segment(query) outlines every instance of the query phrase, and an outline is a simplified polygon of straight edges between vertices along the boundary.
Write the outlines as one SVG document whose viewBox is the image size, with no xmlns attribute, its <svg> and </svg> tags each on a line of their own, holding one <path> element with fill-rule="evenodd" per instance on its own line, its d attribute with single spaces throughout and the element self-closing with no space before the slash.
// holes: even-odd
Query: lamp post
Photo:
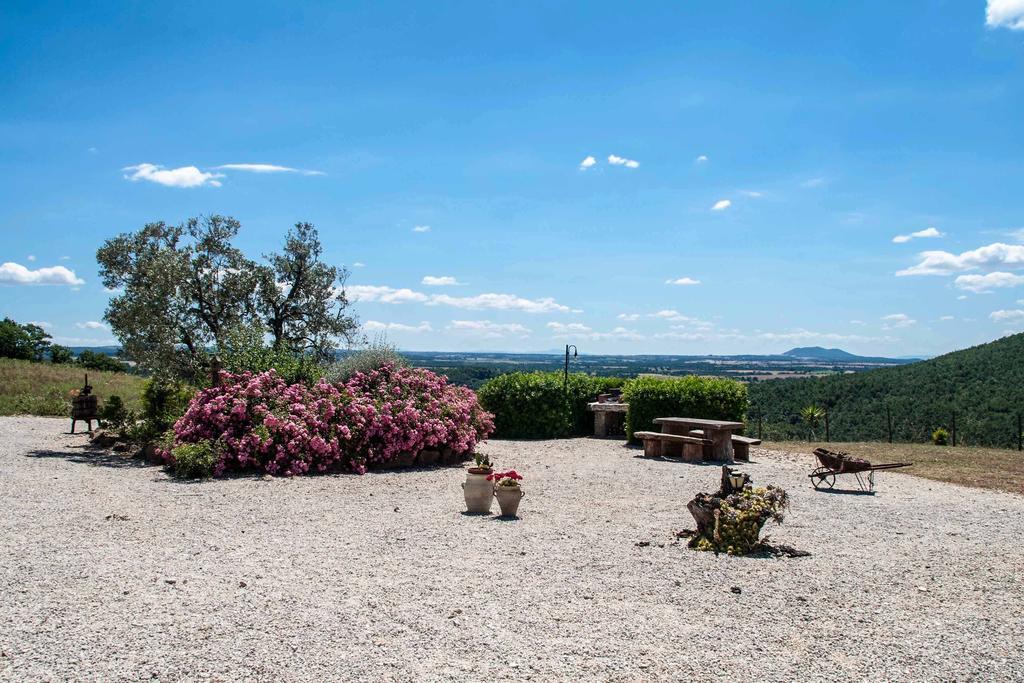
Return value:
<svg viewBox="0 0 1024 683">
<path fill-rule="evenodd" d="M 570 349 L 572 349 L 574 359 L 578 354 L 577 347 L 574 345 L 566 345 L 565 350 L 565 363 L 564 368 L 563 391 L 567 391 L 568 374 L 570 354 Z"/>
</svg>

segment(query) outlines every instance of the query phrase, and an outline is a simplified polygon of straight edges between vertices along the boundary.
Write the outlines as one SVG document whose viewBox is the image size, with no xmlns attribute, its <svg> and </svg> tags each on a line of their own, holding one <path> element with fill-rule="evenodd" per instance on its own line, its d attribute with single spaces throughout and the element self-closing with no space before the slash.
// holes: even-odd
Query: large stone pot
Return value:
<svg viewBox="0 0 1024 683">
<path fill-rule="evenodd" d="M 471 513 L 490 513 L 493 497 L 493 485 L 486 477 L 491 474 L 491 469 L 477 468 L 467 469 L 467 480 L 462 484 L 467 511 Z"/>
<path fill-rule="evenodd" d="M 498 500 L 499 506 L 501 510 L 501 516 L 506 517 L 516 517 L 520 502 L 525 493 L 520 486 L 494 486 L 494 495 Z"/>
</svg>

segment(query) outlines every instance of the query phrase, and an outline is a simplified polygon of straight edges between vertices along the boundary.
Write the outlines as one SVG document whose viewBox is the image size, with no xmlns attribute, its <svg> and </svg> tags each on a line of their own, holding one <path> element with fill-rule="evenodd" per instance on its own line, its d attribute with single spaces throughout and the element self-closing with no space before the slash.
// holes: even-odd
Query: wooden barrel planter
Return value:
<svg viewBox="0 0 1024 683">
<path fill-rule="evenodd" d="M 98 421 L 98 400 L 96 396 L 91 394 L 83 394 L 73 397 L 72 402 L 71 414 L 72 420 L 71 434 L 75 432 L 75 428 L 77 421 L 86 421 L 90 432 L 92 428 L 91 423 L 94 420 Z"/>
</svg>

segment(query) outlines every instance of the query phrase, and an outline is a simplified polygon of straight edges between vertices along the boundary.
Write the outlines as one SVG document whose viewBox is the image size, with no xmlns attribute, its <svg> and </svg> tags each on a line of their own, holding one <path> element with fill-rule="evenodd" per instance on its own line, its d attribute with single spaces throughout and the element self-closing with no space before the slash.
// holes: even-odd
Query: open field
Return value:
<svg viewBox="0 0 1024 683">
<path fill-rule="evenodd" d="M 134 375 L 87 370 L 73 365 L 57 365 L 4 358 L 0 358 L 0 415 L 30 414 L 37 415 L 68 415 L 71 392 L 81 388 L 87 373 L 95 394 L 103 401 L 111 395 L 119 395 L 129 409 L 139 409 L 143 379 Z"/>
<path fill-rule="evenodd" d="M 1012 680 L 1024 677 L 1018 618 L 1024 605 L 1024 497 L 901 476 L 884 476 L 876 496 L 818 493 L 809 488 L 805 457 L 757 449 L 747 469 L 758 483 L 777 483 L 789 489 L 793 504 L 785 524 L 768 530 L 774 540 L 812 553 L 803 559 L 737 558 L 690 551 L 673 533 L 692 524 L 683 504 L 697 491 L 717 487 L 718 468 L 639 458 L 620 442 L 589 439 L 485 443 L 480 450 L 526 476 L 520 520 L 462 515 L 461 469 L 439 469 L 283 479 L 238 478 L 194 483 L 173 481 L 163 471 L 86 447 L 85 437 L 67 435 L 62 419 L 0 418 L 0 592 L 0 680 L 365 680 L 369 681 L 970 680 Z"/>
<path fill-rule="evenodd" d="M 886 442 L 815 443 L 799 442 L 765 442 L 764 448 L 806 454 L 806 464 L 809 472 L 814 462 L 813 449 L 820 447 L 835 451 L 845 451 L 856 457 L 864 458 L 874 463 L 893 462 L 913 462 L 914 467 L 898 469 L 892 472 L 974 487 L 1006 491 L 1024 495 L 1024 453 L 1014 450 L 973 447 L 945 447 L 928 444 L 890 444 Z M 877 475 L 888 478 L 889 472 Z"/>
</svg>

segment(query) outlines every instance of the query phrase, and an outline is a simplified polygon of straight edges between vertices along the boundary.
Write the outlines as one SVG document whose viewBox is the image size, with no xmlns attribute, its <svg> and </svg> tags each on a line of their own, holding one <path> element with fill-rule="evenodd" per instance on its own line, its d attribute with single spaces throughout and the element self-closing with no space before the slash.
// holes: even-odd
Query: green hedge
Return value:
<svg viewBox="0 0 1024 683">
<path fill-rule="evenodd" d="M 564 386 L 563 374 L 556 372 L 514 372 L 501 375 L 485 382 L 477 392 L 481 405 L 495 416 L 495 430 L 493 436 L 499 438 L 546 439 L 591 434 L 593 430 L 593 415 L 587 409 L 587 403 L 594 401 L 598 394 L 623 385 L 624 380 L 620 378 L 596 377 L 579 373 L 569 374 L 567 390 Z"/>
<path fill-rule="evenodd" d="M 652 421 L 659 417 L 682 417 L 739 421 L 743 421 L 748 405 L 746 385 L 734 380 L 693 376 L 667 379 L 644 377 L 626 381 L 623 391 L 623 400 L 629 403 L 626 423 L 627 437 L 632 440 L 635 431 L 662 431 Z"/>
</svg>

